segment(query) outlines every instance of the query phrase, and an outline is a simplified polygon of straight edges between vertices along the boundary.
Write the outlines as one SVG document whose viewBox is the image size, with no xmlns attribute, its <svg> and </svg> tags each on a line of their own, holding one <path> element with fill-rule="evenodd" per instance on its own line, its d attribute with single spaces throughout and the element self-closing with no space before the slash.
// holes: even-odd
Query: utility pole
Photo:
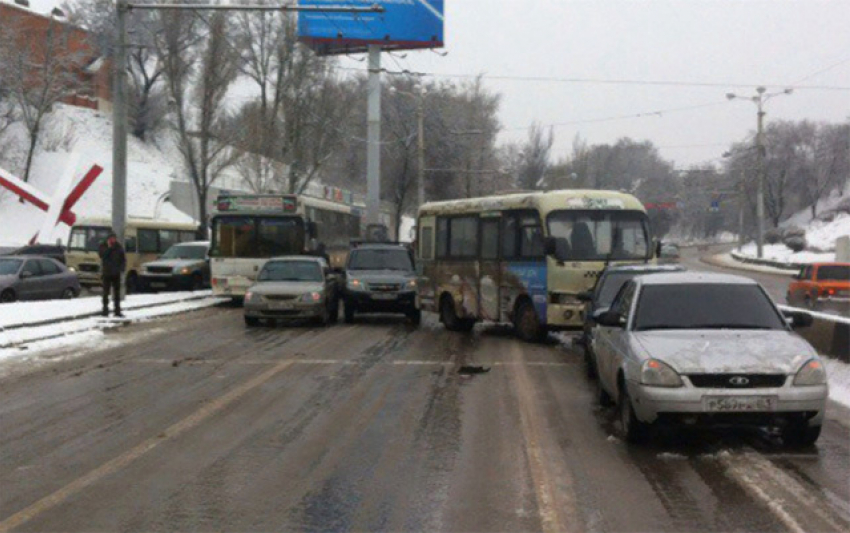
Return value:
<svg viewBox="0 0 850 533">
<path fill-rule="evenodd" d="M 377 45 L 369 44 L 368 49 L 368 94 L 367 117 L 367 184 L 366 217 L 367 225 L 380 224 L 380 125 L 381 103 L 381 48 Z"/>
<path fill-rule="evenodd" d="M 114 72 L 113 105 L 113 168 L 112 227 L 118 238 L 118 242 L 124 245 L 126 218 L 127 186 L 127 140 L 128 118 L 126 80 L 127 58 L 127 44 L 126 19 L 129 9 L 128 0 L 116 0 L 117 26 L 116 45 Z"/>
<path fill-rule="evenodd" d="M 726 97 L 730 100 L 737 99 L 747 99 L 757 104 L 757 132 L 756 143 L 758 164 L 756 209 L 757 229 L 757 258 L 763 258 L 764 236 L 764 193 L 766 177 L 766 148 L 764 140 L 764 129 L 763 120 L 765 115 L 764 104 L 771 98 L 780 95 L 793 93 L 793 89 L 787 88 L 782 91 L 771 93 L 766 93 L 766 87 L 760 86 L 756 88 L 756 96 L 747 98 L 739 96 L 734 93 L 727 93 Z"/>
<path fill-rule="evenodd" d="M 739 241 L 738 245 L 739 251 L 742 251 L 745 241 L 744 231 L 745 211 L 745 204 L 744 200 L 745 190 L 745 174 L 742 169 L 739 187 L 739 194 L 738 198 L 739 208 L 739 219 L 738 223 L 739 233 Z"/>
<path fill-rule="evenodd" d="M 421 206 L 425 203 L 425 156 L 424 129 L 424 95 L 420 93 L 417 109 L 418 135 L 418 180 L 417 184 L 418 188 L 418 205 Z"/>
</svg>

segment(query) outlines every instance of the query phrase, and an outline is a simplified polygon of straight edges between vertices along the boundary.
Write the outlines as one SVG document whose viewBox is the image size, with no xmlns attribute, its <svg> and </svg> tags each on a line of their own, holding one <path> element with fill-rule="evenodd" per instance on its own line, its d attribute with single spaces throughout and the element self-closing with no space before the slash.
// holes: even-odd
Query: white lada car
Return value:
<svg viewBox="0 0 850 533">
<path fill-rule="evenodd" d="M 812 317 L 804 313 L 782 314 L 759 284 L 747 278 L 720 274 L 681 272 L 637 277 L 625 284 L 609 308 L 597 310 L 595 316 L 597 324 L 592 340 L 597 364 L 600 402 L 616 401 L 625 438 L 633 442 L 642 440 L 652 425 L 659 424 L 770 426 L 781 430 L 784 442 L 790 445 L 811 445 L 820 435 L 828 392 L 824 366 L 814 348 L 791 329 L 811 325 Z"/>
</svg>

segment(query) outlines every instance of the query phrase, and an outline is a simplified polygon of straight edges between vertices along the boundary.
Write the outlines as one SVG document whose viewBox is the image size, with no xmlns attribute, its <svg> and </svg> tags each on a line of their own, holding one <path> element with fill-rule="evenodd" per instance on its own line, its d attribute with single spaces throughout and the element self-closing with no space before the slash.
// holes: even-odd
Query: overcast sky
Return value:
<svg viewBox="0 0 850 533">
<path fill-rule="evenodd" d="M 523 139 L 530 123 L 567 124 L 554 127 L 553 159 L 566 157 L 577 134 L 590 143 L 610 143 L 623 136 L 654 141 L 664 157 L 682 166 L 718 159 L 730 142 L 744 138 L 755 126 L 755 105 L 746 101 L 726 101 L 727 91 L 751 96 L 759 83 L 778 91 L 788 85 L 841 87 L 845 90 L 796 89 L 792 95 L 776 97 L 767 104 L 767 120 L 789 119 L 840 122 L 850 119 L 850 0 L 815 1 L 677 0 L 610 1 L 606 0 L 445 0 L 445 58 L 429 51 L 408 52 L 406 58 L 383 55 L 381 65 L 390 70 L 406 69 L 442 75 L 484 75 L 485 86 L 503 96 L 500 118 L 505 131 L 502 140 Z M 718 86 L 616 84 L 509 80 L 499 78 L 510 77 L 683 82 Z M 35 8 L 45 10 L 57 3 L 51 0 L 31 0 Z M 343 59 L 346 66 L 365 68 L 365 64 Z M 641 114 L 648 116 L 602 121 L 596 120 Z M 697 109 L 652 113 L 699 106 Z"/>
</svg>

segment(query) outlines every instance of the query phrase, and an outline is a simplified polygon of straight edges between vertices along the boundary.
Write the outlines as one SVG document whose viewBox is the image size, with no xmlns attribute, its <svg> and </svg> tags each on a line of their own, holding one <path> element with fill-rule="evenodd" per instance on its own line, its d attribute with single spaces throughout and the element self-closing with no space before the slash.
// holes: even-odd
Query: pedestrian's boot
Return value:
<svg viewBox="0 0 850 533">
<path fill-rule="evenodd" d="M 124 316 L 121 311 L 120 309 L 116 309 L 114 313 L 114 317 L 119 318 L 124 318 Z"/>
<path fill-rule="evenodd" d="M 101 316 L 106 317 L 110 316 L 107 308 L 104 308 L 101 313 Z"/>
</svg>

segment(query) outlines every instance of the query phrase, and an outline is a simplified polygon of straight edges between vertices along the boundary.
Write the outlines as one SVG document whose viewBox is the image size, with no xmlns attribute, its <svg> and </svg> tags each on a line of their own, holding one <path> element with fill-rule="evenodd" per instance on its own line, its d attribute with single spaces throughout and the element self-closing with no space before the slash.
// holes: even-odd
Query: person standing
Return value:
<svg viewBox="0 0 850 533">
<path fill-rule="evenodd" d="M 114 316 L 119 317 L 123 317 L 120 306 L 121 277 L 124 273 L 126 266 L 126 256 L 123 248 L 117 239 L 117 235 L 114 232 L 109 234 L 106 244 L 101 246 L 99 253 L 102 264 L 101 270 L 102 274 L 103 305 L 102 316 L 108 316 L 109 298 L 110 291 L 112 291 L 113 297 Z"/>
</svg>

